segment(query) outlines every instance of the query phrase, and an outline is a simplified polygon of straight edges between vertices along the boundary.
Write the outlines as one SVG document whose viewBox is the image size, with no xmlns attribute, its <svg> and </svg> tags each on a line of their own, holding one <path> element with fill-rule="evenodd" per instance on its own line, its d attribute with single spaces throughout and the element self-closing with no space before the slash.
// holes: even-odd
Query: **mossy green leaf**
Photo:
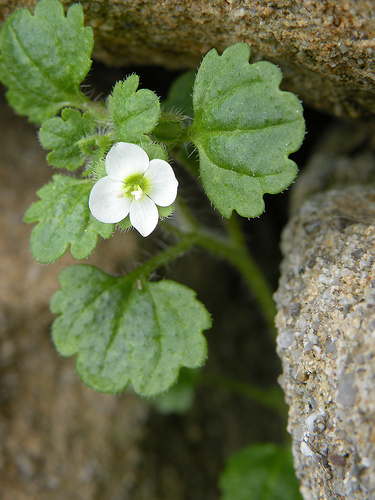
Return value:
<svg viewBox="0 0 375 500">
<path fill-rule="evenodd" d="M 177 383 L 171 387 L 168 391 L 150 400 L 150 402 L 158 412 L 166 415 L 173 414 L 177 414 L 182 415 L 188 412 L 191 408 L 194 402 L 196 390 L 196 380 L 199 370 L 194 370 L 186 368 L 181 369 Z"/>
<path fill-rule="evenodd" d="M 91 28 L 83 25 L 84 18 L 82 7 L 78 4 L 72 5 L 65 18 L 63 6 L 58 0 L 41 0 L 36 6 L 34 16 L 26 9 L 17 10 L 5 22 L 0 33 L 0 80 L 8 89 L 6 96 L 13 109 L 20 115 L 28 115 L 30 120 L 39 124 L 57 114 L 63 107 L 74 106 L 81 107 L 88 99 L 80 92 L 80 85 L 91 67 L 91 54 L 93 47 L 93 33 Z"/>
<path fill-rule="evenodd" d="M 162 103 L 166 110 L 176 110 L 191 118 L 193 117 L 193 91 L 195 79 L 195 72 L 189 71 L 179 76 L 172 84 L 168 93 L 167 99 Z"/>
<path fill-rule="evenodd" d="M 184 286 L 169 280 L 141 283 L 133 274 L 122 278 L 112 277 L 90 265 L 76 265 L 61 271 L 59 278 L 62 289 L 54 294 L 51 304 L 51 311 L 60 315 L 53 324 L 52 335 L 57 350 L 65 357 L 77 355 L 76 368 L 79 375 L 88 386 L 105 393 L 118 393 L 124 391 L 130 383 L 137 394 L 145 396 L 154 396 L 164 392 L 176 382 L 181 367 L 198 368 L 205 362 L 207 351 L 206 341 L 201 332 L 211 326 L 210 316 L 204 307 L 195 297 L 195 292 Z"/>
<path fill-rule="evenodd" d="M 148 156 L 150 161 L 154 159 L 160 159 L 168 162 L 169 159 L 166 151 L 162 145 L 154 142 L 147 136 L 143 135 L 141 139 L 133 142 L 138 145 L 146 152 Z"/>
<path fill-rule="evenodd" d="M 219 483 L 222 494 L 222 500 L 303 500 L 299 491 L 299 484 L 294 472 L 291 448 L 276 446 L 278 445 L 271 443 L 249 445 L 229 458 L 225 468 L 221 475 Z"/>
<path fill-rule="evenodd" d="M 83 259 L 89 256 L 95 248 L 99 234 L 104 238 L 108 238 L 113 234 L 114 224 L 105 224 L 98 221 L 91 215 L 88 204 L 90 192 L 93 185 L 90 180 L 82 180 L 60 175 L 55 175 L 52 182 L 41 188 L 37 193 L 40 200 L 34 203 L 27 211 L 24 217 L 25 222 L 30 223 L 39 222 L 32 230 L 30 244 L 33 257 L 39 262 L 46 264 L 58 260 L 67 250 L 69 246 L 73 257 L 77 259 Z"/>
<path fill-rule="evenodd" d="M 168 93 L 167 99 L 162 104 L 162 110 L 159 121 L 152 134 L 155 139 L 163 143 L 172 145 L 180 142 L 180 138 L 193 116 L 193 105 L 192 98 L 195 75 L 192 70 L 179 76 L 173 83 Z"/>
<path fill-rule="evenodd" d="M 48 163 L 53 166 L 59 168 L 66 168 L 70 170 L 75 170 L 84 164 L 86 157 L 82 150 L 77 142 L 95 130 L 95 121 L 89 113 L 81 114 L 78 110 L 67 108 L 62 111 L 61 117 L 55 117 L 44 122 L 39 132 L 39 138 L 43 147 L 48 150 L 52 150 L 47 156 Z"/>
<path fill-rule="evenodd" d="M 108 105 L 116 131 L 116 137 L 118 142 L 127 142 L 136 143 L 140 141 L 143 135 L 151 132 L 156 125 L 158 121 L 160 113 L 160 103 L 156 94 L 150 90 L 146 89 L 141 89 L 137 91 L 139 80 L 138 76 L 133 74 L 123 81 L 117 82 L 111 94 L 108 99 Z"/>
<path fill-rule="evenodd" d="M 282 78 L 281 71 L 274 65 L 268 62 L 249 64 L 250 48 L 243 42 L 227 48 L 220 57 L 214 48 L 204 58 L 196 76 L 193 95 L 194 121 L 189 131 L 190 140 L 198 147 L 200 164 L 200 174 L 203 185 L 209 198 L 223 216 L 229 218 L 234 210 L 244 217 L 257 217 L 264 211 L 263 195 L 267 193 L 276 194 L 287 188 L 294 180 L 297 174 L 297 166 L 288 156 L 299 148 L 304 138 L 305 128 L 301 103 L 294 94 L 280 90 L 279 86 Z"/>
</svg>

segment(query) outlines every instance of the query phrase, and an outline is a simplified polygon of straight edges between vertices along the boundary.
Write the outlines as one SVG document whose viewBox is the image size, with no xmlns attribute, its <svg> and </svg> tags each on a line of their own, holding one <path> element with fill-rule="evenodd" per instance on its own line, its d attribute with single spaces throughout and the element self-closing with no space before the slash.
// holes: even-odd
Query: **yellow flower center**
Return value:
<svg viewBox="0 0 375 500">
<path fill-rule="evenodd" d="M 134 175 L 126 179 L 123 184 L 123 195 L 131 196 L 134 201 L 138 201 L 142 199 L 149 188 L 149 184 L 146 179 L 142 176 L 138 175 Z"/>
</svg>

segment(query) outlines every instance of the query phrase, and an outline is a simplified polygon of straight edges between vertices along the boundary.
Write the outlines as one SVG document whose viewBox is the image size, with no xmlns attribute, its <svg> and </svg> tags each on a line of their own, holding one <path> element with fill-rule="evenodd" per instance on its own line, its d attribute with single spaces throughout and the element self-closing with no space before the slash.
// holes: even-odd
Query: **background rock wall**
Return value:
<svg viewBox="0 0 375 500">
<path fill-rule="evenodd" d="M 375 498 L 375 236 L 375 187 L 372 181 L 375 169 L 375 151 L 371 129 L 357 129 L 351 141 L 345 141 L 349 130 L 345 127 L 335 127 L 327 136 L 294 187 L 294 215 L 283 232 L 282 243 L 283 258 L 279 288 L 275 296 L 277 304 L 278 352 L 283 364 L 283 373 L 280 380 L 290 407 L 288 429 L 292 436 L 295 465 L 305 500 L 328 499 L 366 500 Z"/>
<path fill-rule="evenodd" d="M 102 1 L 81 1 L 86 15 L 86 23 L 95 29 L 95 58 L 109 65 L 122 66 L 132 64 L 158 65 L 175 69 L 196 69 L 203 55 L 214 47 L 220 52 L 235 42 L 246 42 L 252 47 L 252 60 L 265 59 L 277 64 L 282 68 L 285 78 L 283 84 L 285 88 L 299 95 L 305 104 L 340 117 L 368 117 L 375 112 L 375 27 L 374 4 L 373 0 L 196 0 L 192 2 L 181 0 L 106 0 Z M 0 22 L 16 8 L 26 6 L 32 9 L 37 0 L 3 0 L 0 5 Z M 63 0 L 66 7 L 74 2 Z"/>
</svg>

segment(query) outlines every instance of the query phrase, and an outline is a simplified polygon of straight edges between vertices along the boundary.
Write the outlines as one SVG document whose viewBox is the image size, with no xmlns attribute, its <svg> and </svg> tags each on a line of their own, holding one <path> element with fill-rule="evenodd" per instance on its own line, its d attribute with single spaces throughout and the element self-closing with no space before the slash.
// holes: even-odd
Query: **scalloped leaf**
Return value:
<svg viewBox="0 0 375 500">
<path fill-rule="evenodd" d="M 294 471 L 291 449 L 287 447 L 281 447 L 271 443 L 249 445 L 229 458 L 226 466 L 220 477 L 219 483 L 222 494 L 222 500 L 303 500 L 299 491 L 299 484 Z"/>
<path fill-rule="evenodd" d="M 93 47 L 93 30 L 83 25 L 84 18 L 82 6 L 76 4 L 71 7 L 65 18 L 63 5 L 57 0 L 42 0 L 36 5 L 34 17 L 26 8 L 13 13 L 5 22 L 0 33 L 0 79 L 9 89 L 6 94 L 9 103 L 19 115 L 28 115 L 30 120 L 39 124 L 56 115 L 64 106 L 80 107 L 89 101 L 80 91 L 80 85 L 91 67 L 91 55 Z"/>
<path fill-rule="evenodd" d="M 139 78 L 136 74 L 132 74 L 125 80 L 117 83 L 108 99 L 108 107 L 111 113 L 116 130 L 117 141 L 138 143 L 143 135 L 151 132 L 156 125 L 160 115 L 160 103 L 156 94 L 150 90 L 144 89 L 137 90 L 139 82 Z"/>
<path fill-rule="evenodd" d="M 287 156 L 299 148 L 304 138 L 305 128 L 301 103 L 295 95 L 278 89 L 283 75 L 276 66 L 268 62 L 249 63 L 250 47 L 242 42 L 226 49 L 220 57 L 214 48 L 204 58 L 196 76 L 193 95 L 194 121 L 189 131 L 189 137 L 199 150 L 201 180 L 209 198 L 223 216 L 230 218 L 233 210 L 245 217 L 257 217 L 264 211 L 263 195 L 267 193 L 276 194 L 287 188 L 294 180 L 298 172 L 297 165 Z"/>
<path fill-rule="evenodd" d="M 24 221 L 28 223 L 39 223 L 32 229 L 30 245 L 33 257 L 39 262 L 46 264 L 58 260 L 67 250 L 70 244 L 72 256 L 77 259 L 84 259 L 92 253 L 97 243 L 98 233 L 107 240 L 113 233 L 115 224 L 105 224 L 98 221 L 91 215 L 88 203 L 90 192 L 93 185 L 90 180 L 82 180 L 60 175 L 55 175 L 52 182 L 41 188 L 37 193 L 40 200 L 31 205 L 24 216 Z"/>
<path fill-rule="evenodd" d="M 130 383 L 135 391 L 142 396 L 155 396 L 169 389 L 176 381 L 181 367 L 198 368 L 206 361 L 207 347 L 202 331 L 211 327 L 210 316 L 202 304 L 196 299 L 194 291 L 173 281 L 145 282 L 141 284 L 135 273 L 121 278 L 111 277 L 93 266 L 85 265 L 76 265 L 63 270 L 58 276 L 62 289 L 55 293 L 51 302 L 51 311 L 61 315 L 53 324 L 52 335 L 57 350 L 64 356 L 78 355 L 75 368 L 85 384 L 101 392 L 116 393 L 123 392 Z"/>
<path fill-rule="evenodd" d="M 52 150 L 47 156 L 47 160 L 51 166 L 59 168 L 66 168 L 70 170 L 75 170 L 84 164 L 86 156 L 80 147 L 77 142 L 95 130 L 95 123 L 93 117 L 88 113 L 81 114 L 78 110 L 67 108 L 62 111 L 61 117 L 55 117 L 48 120 L 43 124 L 39 132 L 39 138 L 42 146 L 46 149 Z"/>
</svg>

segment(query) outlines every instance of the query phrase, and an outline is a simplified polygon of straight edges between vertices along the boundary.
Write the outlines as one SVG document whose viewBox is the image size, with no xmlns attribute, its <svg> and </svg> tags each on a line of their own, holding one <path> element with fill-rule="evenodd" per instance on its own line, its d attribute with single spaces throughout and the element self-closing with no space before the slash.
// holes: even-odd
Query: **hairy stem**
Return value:
<svg viewBox="0 0 375 500">
<path fill-rule="evenodd" d="M 105 106 L 104 102 L 98 101 L 93 101 L 89 100 L 83 104 L 79 109 L 83 111 L 89 111 L 97 122 L 107 124 L 110 118 L 110 115 L 108 110 Z"/>
<path fill-rule="evenodd" d="M 245 241 L 242 234 L 237 221 L 230 219 L 227 224 L 229 236 L 229 239 L 203 229 L 196 229 L 187 234 L 183 232 L 165 220 L 162 224 L 173 234 L 181 238 L 181 242 L 189 238 L 190 246 L 194 244 L 211 252 L 223 258 L 235 266 L 244 278 L 250 290 L 256 299 L 267 322 L 270 331 L 276 336 L 276 330 L 274 320 L 276 313 L 276 308 L 273 297 L 271 286 L 258 265 L 248 252 Z"/>
<path fill-rule="evenodd" d="M 235 266 L 244 278 L 250 290 L 257 301 L 267 322 L 269 329 L 275 336 L 276 334 L 274 319 L 276 314 L 276 307 L 274 302 L 270 285 L 258 265 L 248 252 L 244 243 L 239 245 L 239 241 L 230 241 L 210 234 L 206 232 L 201 232 L 197 235 L 196 244 L 199 246 L 223 258 Z"/>
<path fill-rule="evenodd" d="M 176 244 L 158 253 L 136 269 L 131 273 L 123 277 L 124 281 L 130 278 L 129 277 L 143 280 L 147 279 L 150 274 L 157 269 L 182 256 L 196 243 L 196 237 L 193 233 L 182 236 Z"/>
<path fill-rule="evenodd" d="M 237 220 L 233 216 L 227 223 L 228 232 L 230 237 L 230 241 L 206 233 L 199 233 L 197 241 L 198 245 L 222 257 L 235 266 L 244 278 L 251 292 L 260 306 L 271 332 L 276 336 L 276 330 L 274 320 L 276 313 L 276 308 L 271 287 L 259 266 L 249 253 Z"/>
</svg>

